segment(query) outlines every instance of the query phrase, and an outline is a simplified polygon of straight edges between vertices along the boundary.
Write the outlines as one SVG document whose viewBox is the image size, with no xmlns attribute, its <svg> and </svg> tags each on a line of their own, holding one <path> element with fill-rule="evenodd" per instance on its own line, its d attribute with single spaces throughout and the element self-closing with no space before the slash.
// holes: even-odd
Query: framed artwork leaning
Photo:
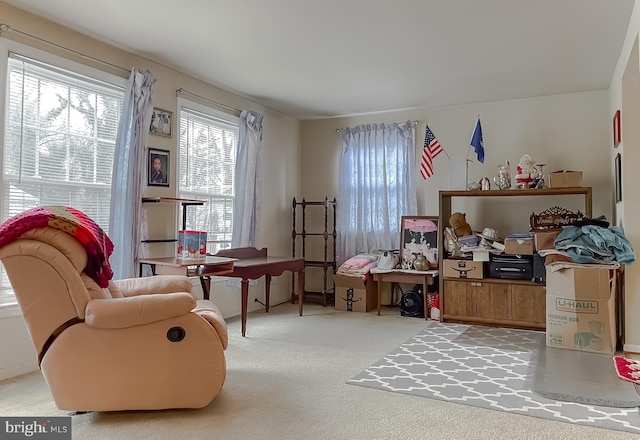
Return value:
<svg viewBox="0 0 640 440">
<path fill-rule="evenodd" d="M 438 216 L 402 216 L 400 228 L 400 256 L 403 263 L 412 261 L 420 255 L 424 255 L 429 263 L 430 269 L 438 269 L 438 239 L 439 235 Z"/>
<path fill-rule="evenodd" d="M 170 151 L 164 150 L 149 148 L 148 153 L 148 186 L 162 186 L 169 187 L 169 182 Z"/>
</svg>

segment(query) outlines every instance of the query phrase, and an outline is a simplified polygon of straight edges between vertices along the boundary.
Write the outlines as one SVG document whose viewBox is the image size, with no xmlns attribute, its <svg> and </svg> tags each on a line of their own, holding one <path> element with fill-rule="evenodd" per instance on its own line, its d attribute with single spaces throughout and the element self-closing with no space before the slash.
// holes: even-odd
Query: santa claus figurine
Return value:
<svg viewBox="0 0 640 440">
<path fill-rule="evenodd" d="M 520 160 L 516 168 L 517 172 L 516 177 L 516 188 L 529 188 L 533 181 L 537 173 L 536 167 L 536 163 L 529 154 L 524 154 Z"/>
</svg>

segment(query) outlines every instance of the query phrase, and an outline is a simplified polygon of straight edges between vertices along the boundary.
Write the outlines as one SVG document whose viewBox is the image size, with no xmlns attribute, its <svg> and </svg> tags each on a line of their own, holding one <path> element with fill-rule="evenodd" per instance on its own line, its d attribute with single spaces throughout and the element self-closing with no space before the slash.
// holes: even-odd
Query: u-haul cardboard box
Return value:
<svg viewBox="0 0 640 440">
<path fill-rule="evenodd" d="M 547 265 L 546 280 L 546 346 L 551 347 L 608 354 L 614 354 L 616 347 L 615 292 L 615 274 L 607 268 L 581 267 L 562 269 L 554 271 Z"/>
</svg>

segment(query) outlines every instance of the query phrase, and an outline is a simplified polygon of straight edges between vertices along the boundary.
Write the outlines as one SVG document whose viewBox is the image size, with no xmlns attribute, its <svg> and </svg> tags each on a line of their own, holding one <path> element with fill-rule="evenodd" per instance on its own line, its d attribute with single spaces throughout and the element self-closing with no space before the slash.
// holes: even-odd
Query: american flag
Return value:
<svg viewBox="0 0 640 440">
<path fill-rule="evenodd" d="M 442 147 L 432 131 L 426 126 L 425 140 L 422 154 L 420 171 L 422 176 L 425 180 L 433 174 L 433 165 L 432 160 L 443 151 Z"/>
</svg>

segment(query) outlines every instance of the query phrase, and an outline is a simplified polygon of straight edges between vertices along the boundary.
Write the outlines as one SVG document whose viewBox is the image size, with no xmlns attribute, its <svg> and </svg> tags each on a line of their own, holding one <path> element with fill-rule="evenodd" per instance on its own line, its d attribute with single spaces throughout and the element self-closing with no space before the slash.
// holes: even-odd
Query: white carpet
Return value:
<svg viewBox="0 0 640 440">
<path fill-rule="evenodd" d="M 395 440 L 451 439 L 456 440 L 542 440 L 559 438 L 589 440 L 638 440 L 637 434 L 559 422 L 443 401 L 348 385 L 346 381 L 421 331 L 433 321 L 401 317 L 398 309 L 383 308 L 383 314 L 341 312 L 313 304 L 305 305 L 303 317 L 298 316 L 298 305 L 284 304 L 272 308 L 268 314 L 261 312 L 249 313 L 247 338 L 241 337 L 240 318 L 229 319 L 230 342 L 227 351 L 227 379 L 221 392 L 208 407 L 198 410 L 140 411 L 84 414 L 73 417 L 73 440 L 176 440 L 283 440 L 293 439 L 316 440 Z M 57 410 L 41 374 L 37 372 L 0 382 L 0 416 L 61 416 L 67 413 Z M 113 374 L 126 374 L 126 369 Z"/>
<path fill-rule="evenodd" d="M 533 354 L 544 342 L 544 333 L 532 331 L 438 323 L 430 326 L 376 363 L 351 379 L 346 383 L 366 387 L 520 414 L 546 419 L 630 432 L 640 433 L 640 414 L 637 408 L 616 408 L 547 399 L 533 392 L 531 388 L 535 366 L 531 362 Z"/>
</svg>

